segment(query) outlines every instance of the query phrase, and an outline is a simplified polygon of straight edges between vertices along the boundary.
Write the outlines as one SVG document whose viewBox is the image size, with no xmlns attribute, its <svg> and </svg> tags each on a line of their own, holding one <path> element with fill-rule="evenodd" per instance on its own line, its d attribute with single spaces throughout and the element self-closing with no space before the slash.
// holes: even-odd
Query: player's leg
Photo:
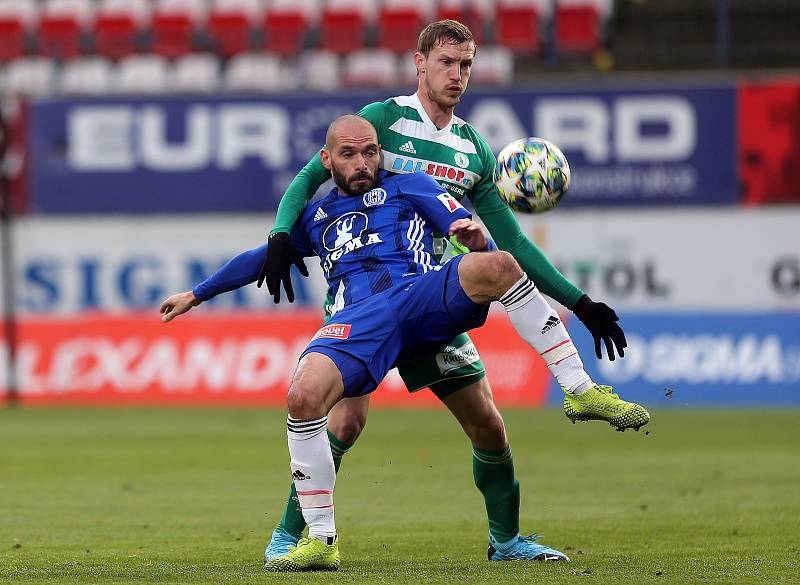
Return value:
<svg viewBox="0 0 800 585">
<path fill-rule="evenodd" d="M 369 407 L 369 395 L 349 398 L 344 398 L 334 405 L 328 415 L 328 428 L 327 432 L 336 472 L 338 473 L 342 458 L 355 442 L 365 426 Z M 299 503 L 294 483 L 291 483 L 285 507 L 280 522 L 273 532 L 264 553 L 265 563 L 273 558 L 285 555 L 289 550 L 289 546 L 295 546 L 300 539 L 306 526 Z"/>
<path fill-rule="evenodd" d="M 536 542 L 534 537 L 522 537 L 519 533 L 519 518 L 520 492 L 519 483 L 515 476 L 513 458 L 506 434 L 504 422 L 494 403 L 488 380 L 485 376 L 442 398 L 444 403 L 459 422 L 473 444 L 473 476 L 476 485 L 484 497 L 489 523 L 489 541 L 488 560 L 570 560 L 567 556 L 559 551 Z M 442 394 L 442 387 L 438 384 L 433 386 L 438 395 Z"/>
<path fill-rule="evenodd" d="M 349 325 L 323 326 L 311 340 L 294 375 L 288 395 L 289 417 L 287 421 L 292 474 L 302 514 L 308 526 L 308 538 L 303 538 L 285 555 L 269 560 L 264 567 L 278 571 L 317 570 L 335 570 L 340 565 L 333 513 L 333 487 L 335 483 L 335 465 L 327 430 L 327 414 L 339 398 L 365 396 L 372 392 L 395 363 L 404 348 L 402 334 L 389 308 L 388 294 L 374 296 L 368 303 L 357 303 L 344 309 L 338 316 Z M 364 414 L 367 403 L 361 402 Z M 352 420 L 347 422 L 353 432 Z"/>
<path fill-rule="evenodd" d="M 303 356 L 294 374 L 287 397 L 288 412 L 287 423 L 287 433 L 292 475 L 302 514 L 309 528 L 308 539 L 302 539 L 288 554 L 271 559 L 264 565 L 268 570 L 278 571 L 336 570 L 340 564 L 334 516 L 333 493 L 335 481 L 335 468 L 327 432 L 327 414 L 344 392 L 343 377 L 336 363 L 327 355 L 313 351 Z"/>
<path fill-rule="evenodd" d="M 594 419 L 606 420 L 620 430 L 631 428 L 637 429 L 649 421 L 649 413 L 640 405 L 623 401 L 606 386 L 598 386 L 590 378 L 566 329 L 557 314 L 526 275 L 513 257 L 506 252 L 466 254 L 458 265 L 459 283 L 467 296 L 476 303 L 483 304 L 498 300 L 504 305 L 511 321 L 519 335 L 541 355 L 549 369 L 566 393 L 565 411 L 571 420 L 581 419 L 585 420 Z"/>
<path fill-rule="evenodd" d="M 464 385 L 441 399 L 460 424 L 472 445 L 473 476 L 476 486 L 484 497 L 490 534 L 503 542 L 519 534 L 519 504 L 520 500 L 519 483 L 515 477 L 513 461 L 503 419 L 494 404 L 487 378 L 483 377 Z M 443 383 L 433 385 L 437 394 L 441 396 Z M 454 380 L 451 387 L 456 385 Z"/>
</svg>

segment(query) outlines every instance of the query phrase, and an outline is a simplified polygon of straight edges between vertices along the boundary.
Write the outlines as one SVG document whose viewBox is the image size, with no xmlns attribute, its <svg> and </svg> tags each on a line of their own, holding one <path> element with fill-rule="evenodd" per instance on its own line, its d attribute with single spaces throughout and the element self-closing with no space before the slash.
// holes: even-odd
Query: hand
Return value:
<svg viewBox="0 0 800 585">
<path fill-rule="evenodd" d="M 168 322 L 174 319 L 174 318 L 187 312 L 193 307 L 199 305 L 202 301 L 198 300 L 192 291 L 185 291 L 187 292 L 178 293 L 170 296 L 162 302 L 160 309 L 161 317 L 162 322 Z"/>
<path fill-rule="evenodd" d="M 266 279 L 268 292 L 272 295 L 276 304 L 280 302 L 280 286 L 282 282 L 285 289 L 288 302 L 293 303 L 295 298 L 291 281 L 290 270 L 293 264 L 298 267 L 299 272 L 306 278 L 309 274 L 302 257 L 297 251 L 291 242 L 289 234 L 282 232 L 276 232 L 269 237 L 266 256 L 258 276 L 257 287 L 261 288 L 262 284 Z"/>
<path fill-rule="evenodd" d="M 604 342 L 609 360 L 615 361 L 614 346 L 620 357 L 624 357 L 624 349 L 627 345 L 625 335 L 618 323 L 619 319 L 614 310 L 604 303 L 592 301 L 585 293 L 575 305 L 573 309 L 574 314 L 582 321 L 594 338 L 596 355 L 598 359 L 602 359 L 601 340 Z"/>
<path fill-rule="evenodd" d="M 484 250 L 488 245 L 488 241 L 480 225 L 476 222 L 470 219 L 460 219 L 453 222 L 450 226 L 448 234 L 451 236 L 455 235 L 458 241 L 472 251 Z"/>
</svg>

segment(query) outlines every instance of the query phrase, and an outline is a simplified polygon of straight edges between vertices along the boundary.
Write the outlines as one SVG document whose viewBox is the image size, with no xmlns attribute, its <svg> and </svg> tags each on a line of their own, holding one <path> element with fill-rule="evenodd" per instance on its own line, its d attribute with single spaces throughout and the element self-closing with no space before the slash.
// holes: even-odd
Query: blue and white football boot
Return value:
<svg viewBox="0 0 800 585">
<path fill-rule="evenodd" d="M 493 561 L 533 560 L 540 561 L 571 561 L 564 553 L 536 542 L 538 535 L 534 534 L 527 536 L 518 535 L 514 538 L 502 543 L 495 540 L 490 533 L 489 537 L 488 556 L 488 560 Z"/>
</svg>

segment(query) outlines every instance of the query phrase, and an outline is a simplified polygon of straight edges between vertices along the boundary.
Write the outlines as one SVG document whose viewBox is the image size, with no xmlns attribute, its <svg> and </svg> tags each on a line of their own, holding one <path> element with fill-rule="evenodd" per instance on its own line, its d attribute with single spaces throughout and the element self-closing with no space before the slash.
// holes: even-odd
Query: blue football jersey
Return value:
<svg viewBox="0 0 800 585">
<path fill-rule="evenodd" d="M 379 186 L 360 197 L 344 195 L 336 187 L 329 194 L 305 208 L 292 232 L 293 243 L 304 256 L 318 255 L 333 303 L 329 308 L 331 315 L 353 303 L 403 283 L 414 277 L 441 268 L 433 256 L 433 232 L 447 233 L 452 222 L 458 219 L 470 218 L 471 214 L 434 179 L 424 173 L 394 174 L 381 171 Z"/>
</svg>

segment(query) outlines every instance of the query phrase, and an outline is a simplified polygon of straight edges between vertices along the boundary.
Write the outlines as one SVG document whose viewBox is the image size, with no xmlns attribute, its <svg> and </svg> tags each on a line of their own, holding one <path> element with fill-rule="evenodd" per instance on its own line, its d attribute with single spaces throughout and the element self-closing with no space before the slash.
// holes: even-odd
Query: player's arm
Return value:
<svg viewBox="0 0 800 585">
<path fill-rule="evenodd" d="M 473 207 L 499 248 L 512 254 L 526 273 L 540 290 L 574 312 L 592 334 L 598 359 L 602 357 L 600 341 L 604 341 L 609 359 L 614 360 L 614 346 L 620 356 L 624 356 L 624 349 L 627 345 L 624 333 L 617 322 L 619 318 L 607 304 L 592 301 L 588 296 L 559 272 L 536 245 L 525 236 L 512 212 L 501 198 L 492 180 L 495 158 L 484 142 L 481 155 L 484 160 L 482 179 L 473 190 L 470 196 Z"/>
<path fill-rule="evenodd" d="M 187 312 L 192 308 L 223 293 L 240 288 L 256 281 L 268 244 L 259 247 L 242 253 L 230 259 L 207 278 L 190 290 L 172 295 L 163 301 L 160 310 L 163 322 L 169 322 L 178 316 Z M 300 230 L 295 229 L 292 234 L 293 244 L 299 252 L 306 256 L 310 256 L 314 254 L 307 239 Z M 303 262 L 302 269 L 308 275 Z"/>
<path fill-rule="evenodd" d="M 192 308 L 218 295 L 255 282 L 267 244 L 264 244 L 258 248 L 241 253 L 228 261 L 210 276 L 196 286 L 192 290 L 172 295 L 163 301 L 160 310 L 163 322 L 169 322 L 178 316 L 187 312 Z"/>
<path fill-rule="evenodd" d="M 258 287 L 266 280 L 268 292 L 277 304 L 280 300 L 280 288 L 282 284 L 287 294 L 288 301 L 293 302 L 294 298 L 290 275 L 291 266 L 295 264 L 304 276 L 308 275 L 300 258 L 289 241 L 289 235 L 305 207 L 322 184 L 330 178 L 331 174 L 322 164 L 320 154 L 316 153 L 292 181 L 280 201 L 276 216 L 275 224 L 268 239 L 270 245 L 265 254 L 258 276 Z M 380 128 L 384 117 L 384 103 L 377 102 L 366 106 L 357 113 L 371 122 L 376 128 Z"/>
<path fill-rule="evenodd" d="M 403 183 L 400 190 L 404 199 L 412 204 L 418 214 L 440 232 L 455 237 L 458 245 L 470 251 L 487 251 L 494 247 L 479 224 L 472 220 L 472 215 L 434 179 L 425 173 L 415 173 L 402 176 Z"/>
</svg>

